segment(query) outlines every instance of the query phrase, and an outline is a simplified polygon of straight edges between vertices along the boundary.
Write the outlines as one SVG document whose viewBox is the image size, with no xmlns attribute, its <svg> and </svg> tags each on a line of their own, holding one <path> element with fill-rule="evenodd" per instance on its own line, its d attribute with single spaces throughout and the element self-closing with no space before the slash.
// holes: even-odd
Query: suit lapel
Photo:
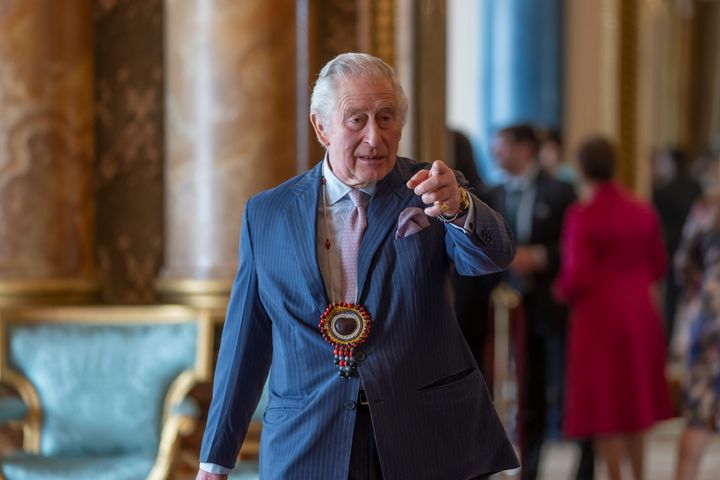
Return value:
<svg viewBox="0 0 720 480">
<path fill-rule="evenodd" d="M 322 305 L 327 304 L 328 302 L 323 280 L 318 266 L 317 253 L 317 216 L 318 206 L 321 190 L 321 173 L 322 161 L 297 182 L 293 187 L 295 198 L 288 212 L 288 223 L 291 234 L 289 239 L 294 245 L 302 272 L 302 277 L 307 279 L 311 295 L 316 302 Z"/>
<path fill-rule="evenodd" d="M 368 274 L 378 249 L 388 235 L 395 231 L 397 220 L 402 208 L 406 206 L 415 194 L 404 185 L 410 177 L 409 171 L 402 164 L 399 158 L 394 169 L 383 179 L 378 183 L 377 188 L 368 206 L 367 214 L 368 226 L 361 243 L 358 260 L 358 302 L 363 296 Z"/>
</svg>

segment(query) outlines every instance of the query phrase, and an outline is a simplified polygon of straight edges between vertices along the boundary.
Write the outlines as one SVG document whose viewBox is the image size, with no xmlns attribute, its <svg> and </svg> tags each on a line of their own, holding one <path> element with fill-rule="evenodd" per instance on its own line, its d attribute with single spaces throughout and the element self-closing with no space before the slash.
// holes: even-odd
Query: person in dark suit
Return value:
<svg viewBox="0 0 720 480">
<path fill-rule="evenodd" d="M 480 275 L 508 268 L 515 251 L 512 235 L 502 217 L 466 190 L 466 182 L 440 160 L 427 165 L 396 156 L 408 102 L 391 68 L 379 58 L 353 52 L 336 57 L 321 70 L 312 95 L 310 119 L 327 156 L 312 169 L 247 201 L 241 235 L 239 269 L 230 298 L 214 381 L 214 391 L 203 441 L 198 479 L 222 479 L 234 465 L 239 448 L 268 375 L 269 400 L 264 419 L 260 450 L 260 476 L 265 479 L 473 479 L 518 466 L 514 451 L 495 412 L 481 374 L 456 322 L 450 302 L 448 275 L 452 264 L 462 275 Z"/>
<path fill-rule="evenodd" d="M 450 275 L 453 294 L 453 304 L 458 322 L 463 333 L 477 362 L 489 385 L 493 385 L 493 364 L 492 359 L 488 357 L 488 344 L 493 340 L 489 338 L 491 320 L 490 301 L 491 291 L 501 282 L 501 274 L 496 274 L 477 276 L 461 276 L 454 271 Z M 471 143 L 467 136 L 456 130 L 448 129 L 448 139 L 454 159 L 454 167 L 463 174 L 474 194 L 493 208 L 488 194 L 489 190 L 482 180 L 478 172 Z"/>
<path fill-rule="evenodd" d="M 680 244 L 684 225 L 693 204 L 702 192 L 700 185 L 690 174 L 689 162 L 686 153 L 679 149 L 671 149 L 657 153 L 658 162 L 668 162 L 671 167 L 673 174 L 669 180 L 659 185 L 654 185 L 652 193 L 652 201 L 659 215 L 667 252 L 668 264 L 672 264 L 672 260 Z M 675 274 L 674 269 L 670 268 L 667 273 L 664 291 L 664 314 L 666 334 L 667 339 L 672 338 L 674 332 L 675 316 L 678 302 L 682 295 L 682 288 Z"/>
<path fill-rule="evenodd" d="M 572 185 L 555 178 L 540 168 L 538 160 L 539 142 L 535 130 L 529 125 L 520 124 L 503 128 L 496 133 L 492 150 L 498 165 L 508 173 L 508 181 L 492 190 L 493 203 L 504 216 L 515 233 L 518 247 L 517 252 L 509 271 L 509 283 L 522 294 L 522 304 L 525 315 L 525 338 L 521 356 L 524 360 L 519 369 L 522 373 L 519 417 L 522 476 L 523 480 L 531 480 L 537 477 L 541 448 L 549 426 L 559 431 L 562 406 L 565 338 L 567 311 L 552 298 L 551 286 L 559 268 L 559 243 L 564 213 L 576 197 Z"/>
</svg>

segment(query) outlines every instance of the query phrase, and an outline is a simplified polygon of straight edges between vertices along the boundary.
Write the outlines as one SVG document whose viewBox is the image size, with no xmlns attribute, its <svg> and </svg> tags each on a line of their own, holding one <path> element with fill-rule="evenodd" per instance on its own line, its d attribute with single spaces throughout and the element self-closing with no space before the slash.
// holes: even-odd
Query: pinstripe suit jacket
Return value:
<svg viewBox="0 0 720 480">
<path fill-rule="evenodd" d="M 432 219 L 430 228 L 397 240 L 394 234 L 400 212 L 410 206 L 422 206 L 420 198 L 404 185 L 423 165 L 399 157 L 394 170 L 379 182 L 367 210 L 368 226 L 361 244 L 358 262 L 358 299 L 373 317 L 373 329 L 367 342 L 361 348 L 366 357 L 357 368 L 368 397 L 383 474 L 386 479 L 465 479 L 518 466 L 517 460 L 491 402 L 484 381 L 457 324 L 450 301 L 447 275 L 452 262 L 463 275 L 479 275 L 506 269 L 514 255 L 514 244 L 509 229 L 500 216 L 475 197 L 474 233 L 470 235 Z M 315 168 L 247 201 L 241 237 L 239 270 L 232 289 L 215 376 L 213 397 L 201 452 L 201 461 L 232 467 L 270 367 L 268 406 L 264 414 L 260 461 L 262 479 L 346 479 L 350 453 L 360 378 L 339 379 L 330 346 L 322 339 L 317 326 L 321 314 L 329 303 L 317 262 L 316 216 L 321 195 L 321 163 Z"/>
</svg>

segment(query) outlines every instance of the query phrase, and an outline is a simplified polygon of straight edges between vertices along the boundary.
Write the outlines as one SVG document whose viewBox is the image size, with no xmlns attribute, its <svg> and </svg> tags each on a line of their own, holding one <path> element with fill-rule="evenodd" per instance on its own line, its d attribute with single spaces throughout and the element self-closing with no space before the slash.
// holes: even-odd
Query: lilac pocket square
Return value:
<svg viewBox="0 0 720 480">
<path fill-rule="evenodd" d="M 430 222 L 423 210 L 417 207 L 409 207 L 401 212 L 398 218 L 398 227 L 394 238 L 403 238 L 414 234 L 431 225 Z"/>
</svg>

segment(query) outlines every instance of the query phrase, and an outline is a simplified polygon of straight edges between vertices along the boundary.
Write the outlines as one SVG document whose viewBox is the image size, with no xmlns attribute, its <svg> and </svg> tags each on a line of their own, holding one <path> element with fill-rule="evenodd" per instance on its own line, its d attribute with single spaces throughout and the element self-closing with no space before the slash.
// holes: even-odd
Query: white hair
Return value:
<svg viewBox="0 0 720 480">
<path fill-rule="evenodd" d="M 368 54 L 351 52 L 338 55 L 326 64 L 322 69 L 314 86 L 311 98 L 310 113 L 316 115 L 324 122 L 328 122 L 330 113 L 336 102 L 337 79 L 364 77 L 369 78 L 377 77 L 387 79 L 392 83 L 398 108 L 401 124 L 404 124 L 408 106 L 408 100 L 391 67 L 380 58 Z"/>
</svg>

